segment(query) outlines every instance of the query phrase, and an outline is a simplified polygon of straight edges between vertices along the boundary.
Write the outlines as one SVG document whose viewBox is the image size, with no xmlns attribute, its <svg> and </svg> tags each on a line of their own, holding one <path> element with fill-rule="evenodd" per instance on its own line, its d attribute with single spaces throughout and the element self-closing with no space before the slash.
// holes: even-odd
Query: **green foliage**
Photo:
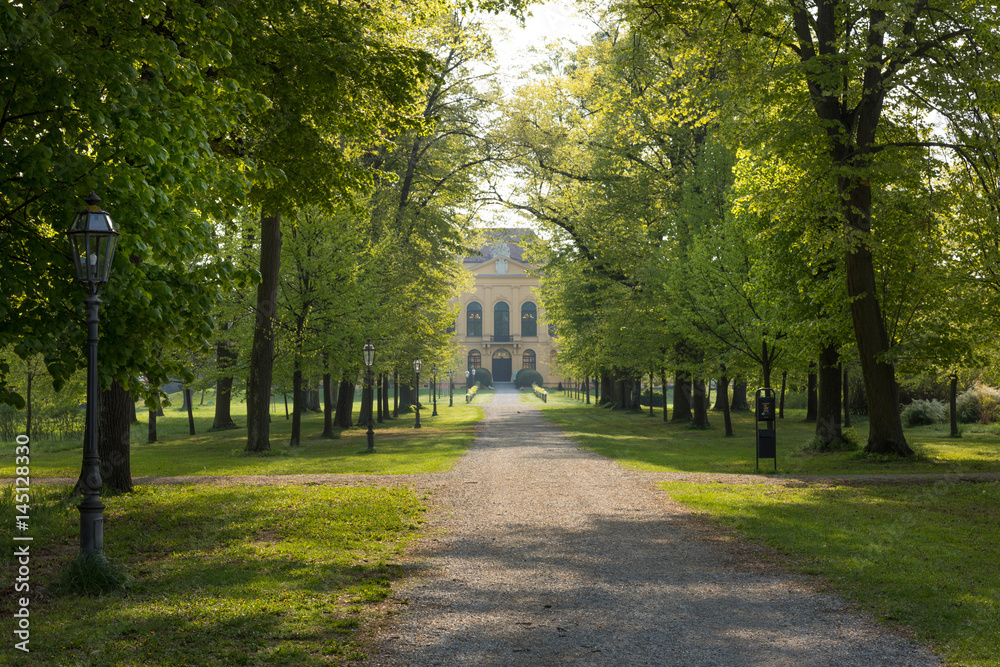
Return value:
<svg viewBox="0 0 1000 667">
<path fill-rule="evenodd" d="M 928 400 L 919 400 L 918 398 L 903 408 L 901 415 L 905 426 L 918 426 L 945 423 L 949 418 L 949 406 L 944 402 L 932 399 Z"/>
<path fill-rule="evenodd" d="M 475 374 L 476 383 L 483 387 L 491 387 L 493 380 L 492 374 L 490 370 L 484 367 L 476 368 L 476 376 Z"/>
<path fill-rule="evenodd" d="M 529 369 L 522 369 L 517 372 L 516 381 L 517 388 L 528 387 L 535 385 L 544 386 L 544 381 L 543 376 L 537 370 Z"/>
<path fill-rule="evenodd" d="M 995 388 L 977 382 L 968 390 L 958 395 L 957 400 L 957 410 L 959 422 L 967 423 L 975 423 L 990 424 L 1000 421 L 1000 392 Z"/>
</svg>

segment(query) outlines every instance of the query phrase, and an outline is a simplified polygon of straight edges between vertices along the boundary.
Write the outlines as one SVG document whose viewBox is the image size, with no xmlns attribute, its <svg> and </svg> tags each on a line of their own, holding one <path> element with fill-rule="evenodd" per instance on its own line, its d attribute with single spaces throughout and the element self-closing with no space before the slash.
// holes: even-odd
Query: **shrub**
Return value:
<svg viewBox="0 0 1000 667">
<path fill-rule="evenodd" d="M 488 387 L 492 386 L 492 382 L 493 380 L 491 372 L 487 369 L 483 368 L 477 368 L 475 378 L 476 383 L 483 387 Z"/>
<path fill-rule="evenodd" d="M 959 422 L 967 423 L 980 423 L 987 424 L 1000 421 L 1000 391 L 992 387 L 976 382 L 971 388 L 957 397 L 957 410 Z"/>
<path fill-rule="evenodd" d="M 918 399 L 913 401 L 902 410 L 901 416 L 904 423 L 908 426 L 917 426 L 944 423 L 949 420 L 949 407 L 943 402 L 935 399 L 925 400 Z"/>
<path fill-rule="evenodd" d="M 653 403 L 654 407 L 663 407 L 663 393 L 659 390 L 654 390 L 653 395 Z M 641 393 L 640 398 L 640 405 L 649 407 L 649 394 L 648 389 Z"/>
<path fill-rule="evenodd" d="M 540 386 L 544 385 L 543 377 L 537 370 L 529 369 L 522 369 L 517 374 L 516 381 L 516 385 L 518 388 L 527 387 L 531 387 L 536 384 Z"/>
</svg>

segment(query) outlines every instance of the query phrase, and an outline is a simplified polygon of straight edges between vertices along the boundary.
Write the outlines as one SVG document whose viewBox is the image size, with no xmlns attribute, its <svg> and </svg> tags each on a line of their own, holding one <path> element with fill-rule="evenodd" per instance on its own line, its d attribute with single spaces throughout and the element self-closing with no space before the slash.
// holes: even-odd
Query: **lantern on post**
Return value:
<svg viewBox="0 0 1000 667">
<path fill-rule="evenodd" d="M 103 557 L 103 512 L 105 507 L 99 498 L 102 485 L 98 447 L 99 416 L 97 406 L 100 389 L 98 374 L 99 310 L 101 289 L 108 281 L 119 234 L 108 213 L 99 207 L 100 199 L 93 191 L 86 199 L 87 207 L 77 213 L 68 233 L 76 276 L 87 292 L 86 302 L 88 335 L 87 414 L 86 440 L 84 444 L 82 476 L 84 497 L 79 507 L 81 526 L 80 539 L 81 555 L 95 554 Z"/>
<path fill-rule="evenodd" d="M 420 359 L 416 359 L 413 363 L 413 368 L 415 373 L 416 383 L 415 381 L 416 391 L 415 421 L 414 428 L 417 429 L 421 428 L 420 419 L 420 382 L 419 377 L 422 366 L 422 363 Z"/>
<path fill-rule="evenodd" d="M 372 406 L 372 400 L 374 396 L 372 377 L 372 369 L 374 361 L 375 349 L 369 336 L 363 348 L 363 358 L 366 369 L 366 376 L 368 392 L 369 396 L 367 422 L 367 452 L 374 452 L 374 436 Z"/>
</svg>

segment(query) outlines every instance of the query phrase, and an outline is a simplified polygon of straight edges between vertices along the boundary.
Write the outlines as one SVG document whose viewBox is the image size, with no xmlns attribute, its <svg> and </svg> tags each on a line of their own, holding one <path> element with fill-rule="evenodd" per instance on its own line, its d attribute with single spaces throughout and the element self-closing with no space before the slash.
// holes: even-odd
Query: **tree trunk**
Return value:
<svg viewBox="0 0 1000 667">
<path fill-rule="evenodd" d="M 305 407 L 307 409 L 311 412 L 320 412 L 321 410 L 318 382 L 310 381 L 306 390 L 307 400 Z"/>
<path fill-rule="evenodd" d="M 130 423 L 133 424 L 138 423 L 137 410 L 135 402 L 132 403 Z M 204 395 L 204 391 L 203 389 L 202 395 Z"/>
<path fill-rule="evenodd" d="M 353 425 L 353 407 L 355 388 L 354 383 L 346 379 L 341 381 L 338 391 L 336 413 L 334 419 L 335 425 L 343 429 L 350 429 Z"/>
<path fill-rule="evenodd" d="M 668 412 L 666 395 L 667 391 L 667 382 L 666 369 L 663 367 L 660 368 L 660 374 L 662 393 L 662 418 L 663 422 L 667 422 L 669 418 Z"/>
<path fill-rule="evenodd" d="M 205 389 L 203 389 L 201 393 L 199 406 L 204 406 Z"/>
<path fill-rule="evenodd" d="M 779 411 L 778 418 L 783 420 L 784 416 L 784 410 L 786 393 L 787 379 L 787 370 L 782 372 L 782 379 L 780 396 L 779 407 Z"/>
<path fill-rule="evenodd" d="M 416 401 L 414 388 L 407 383 L 398 383 L 397 381 L 398 391 L 399 408 L 398 411 L 407 414 L 412 411 L 412 407 L 416 402 Z"/>
<path fill-rule="evenodd" d="M 601 383 L 600 392 L 602 404 L 613 405 L 614 397 L 614 380 L 610 372 L 604 372 L 601 377 Z"/>
<path fill-rule="evenodd" d="M 733 395 L 731 403 L 731 411 L 749 411 L 750 409 L 747 394 L 747 382 L 743 380 L 733 383 Z"/>
<path fill-rule="evenodd" d="M 231 415 L 231 405 L 233 378 L 231 374 L 231 369 L 235 363 L 238 356 L 227 341 L 218 341 L 216 351 L 217 357 L 216 361 L 219 374 L 216 386 L 215 416 L 211 430 L 214 431 L 238 428 Z"/>
<path fill-rule="evenodd" d="M 359 418 L 356 422 L 357 426 L 367 426 L 372 412 L 372 389 L 369 374 L 365 373 L 362 382 L 362 394 Z"/>
<path fill-rule="evenodd" d="M 871 232 L 871 187 L 868 181 L 855 177 L 844 177 L 840 187 L 844 202 L 845 226 L 858 240 L 846 254 L 847 289 L 869 410 L 869 438 L 865 451 L 874 454 L 910 457 L 914 455 L 904 436 L 899 408 L 899 395 L 894 366 L 886 358 L 890 350 L 889 342 L 880 309 L 872 255 L 865 239 Z M 877 118 L 862 118 L 865 123 L 873 126 L 865 131 L 858 129 L 861 144 L 866 145 L 869 133 L 873 138 Z M 841 145 L 835 151 L 847 152 L 848 147 Z"/>
<path fill-rule="evenodd" d="M 269 408 L 273 374 L 274 334 L 282 239 L 280 214 L 267 216 L 261 215 L 261 246 L 260 267 L 261 281 L 258 285 L 254 333 L 250 361 L 250 368 L 247 386 L 247 422 L 248 436 L 245 450 L 249 452 L 270 451 L 269 428 Z"/>
<path fill-rule="evenodd" d="M 590 380 L 589 374 L 585 379 L 586 404 L 588 405 L 591 404 Z"/>
<path fill-rule="evenodd" d="M 148 430 L 148 434 L 147 443 L 153 443 L 157 442 L 157 432 L 156 411 L 153 407 L 149 409 Z"/>
<path fill-rule="evenodd" d="M 103 485 L 110 489 L 126 492 L 133 490 L 130 467 L 130 423 L 131 411 L 134 404 L 129 393 L 115 379 L 108 390 L 102 390 L 98 404 L 99 411 L 98 453 L 100 460 L 100 468 Z M 83 483 L 78 480 L 78 487 Z"/>
<path fill-rule="evenodd" d="M 692 386 L 693 390 L 692 404 L 693 409 L 692 426 L 700 428 L 707 428 L 709 425 L 708 415 L 709 403 L 706 391 L 706 382 L 701 377 L 694 379 Z"/>
<path fill-rule="evenodd" d="M 653 372 L 650 372 L 649 377 L 649 398 L 650 416 L 654 416 L 654 408 L 653 404 L 654 400 L 654 389 L 655 377 Z M 589 401 L 589 391 L 588 393 L 588 403 Z"/>
<path fill-rule="evenodd" d="M 324 373 L 322 381 L 323 385 L 323 395 L 324 428 L 321 437 L 326 438 L 334 438 L 333 425 L 333 411 L 335 398 L 333 394 L 333 389 L 331 385 L 331 378 L 330 373 Z"/>
<path fill-rule="evenodd" d="M 851 422 L 850 393 L 849 388 L 849 375 L 846 366 L 843 370 L 842 386 L 843 392 L 843 424 L 845 428 L 851 428 Z"/>
<path fill-rule="evenodd" d="M 292 384 L 292 418 L 291 433 L 289 441 L 289 447 L 296 447 L 300 445 L 301 439 L 301 420 L 304 407 L 305 392 L 303 386 L 303 382 L 301 366 L 301 359 L 296 352 L 296 357 L 294 361 Z"/>
<path fill-rule="evenodd" d="M 690 374 L 683 371 L 675 371 L 675 375 L 673 399 L 673 408 L 671 421 L 677 423 L 690 423 L 692 419 Z"/>
<path fill-rule="evenodd" d="M 392 414 L 393 418 L 398 418 L 399 410 L 399 384 L 398 371 L 394 370 L 393 373 L 393 407 Z"/>
<path fill-rule="evenodd" d="M 810 362 L 807 383 L 807 413 L 805 418 L 805 422 L 810 423 L 815 423 L 817 419 L 817 377 L 815 371 L 815 362 Z"/>
<path fill-rule="evenodd" d="M 196 435 L 195 430 L 195 425 L 193 415 L 192 392 L 189 387 L 185 387 L 184 392 L 185 402 L 187 406 L 187 412 L 189 428 L 189 435 L 193 436 Z"/>
<path fill-rule="evenodd" d="M 729 379 L 723 375 L 719 380 L 719 385 L 717 403 L 721 401 L 725 427 L 725 436 L 730 437 L 734 436 L 732 426 L 728 392 Z"/>
<path fill-rule="evenodd" d="M 382 408 L 383 418 L 386 420 L 392 419 L 389 408 L 389 374 L 385 372 L 382 376 L 382 384 L 383 388 L 382 393 Z"/>
<path fill-rule="evenodd" d="M 832 343 L 827 345 L 821 350 L 819 364 L 819 390 L 816 427 L 815 435 L 823 447 L 828 446 L 842 441 L 841 418 L 841 384 L 840 361 L 838 347 Z"/>
<path fill-rule="evenodd" d="M 383 407 L 383 394 L 382 375 L 378 374 L 376 383 L 377 387 L 376 404 L 376 423 L 384 423 L 383 412 L 382 405 Z"/>
<path fill-rule="evenodd" d="M 32 425 L 32 383 L 33 373 L 28 372 L 26 376 L 26 428 L 25 432 L 29 439 L 33 439 Z"/>
<path fill-rule="evenodd" d="M 957 389 L 958 379 L 957 374 L 952 373 L 950 377 L 950 437 L 956 438 L 960 437 L 958 426 L 957 411 Z"/>
</svg>

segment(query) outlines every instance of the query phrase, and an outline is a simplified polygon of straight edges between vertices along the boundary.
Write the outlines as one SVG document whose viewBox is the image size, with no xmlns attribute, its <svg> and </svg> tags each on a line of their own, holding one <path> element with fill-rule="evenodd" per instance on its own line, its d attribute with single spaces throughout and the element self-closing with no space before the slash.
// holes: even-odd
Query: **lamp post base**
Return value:
<svg viewBox="0 0 1000 667">
<path fill-rule="evenodd" d="M 97 554 L 103 556 L 103 512 L 105 507 L 95 495 L 84 499 L 78 507 L 80 514 L 81 555 Z"/>
</svg>

